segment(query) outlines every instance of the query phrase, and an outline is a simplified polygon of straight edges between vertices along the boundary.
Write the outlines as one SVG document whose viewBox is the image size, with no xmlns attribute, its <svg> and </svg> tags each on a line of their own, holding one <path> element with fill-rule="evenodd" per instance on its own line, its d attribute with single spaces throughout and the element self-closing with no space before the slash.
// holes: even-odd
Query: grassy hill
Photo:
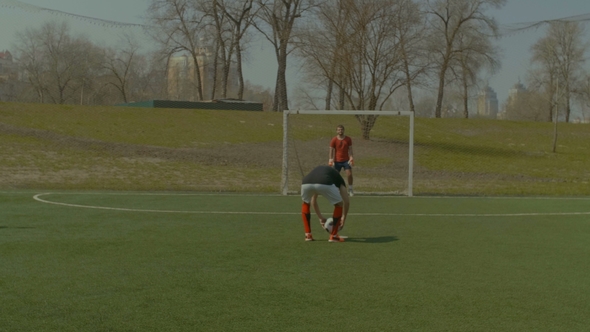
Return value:
<svg viewBox="0 0 590 332">
<path fill-rule="evenodd" d="M 220 111 L 5 103 L 0 104 L 0 188 L 4 189 L 149 190 L 278 192 L 281 178 L 282 148 L 282 113 L 267 112 Z M 414 195 L 446 194 L 461 195 L 589 195 L 590 129 L 588 125 L 559 123 L 557 153 L 552 152 L 553 124 L 474 119 L 415 119 Z M 362 141 L 356 120 L 348 116 L 311 116 L 298 121 L 294 134 L 302 143 L 298 155 L 310 157 L 308 165 L 326 163 L 328 139 L 333 136 L 336 124 L 345 123 L 349 136 L 354 137 L 359 186 L 377 181 L 383 177 L 404 177 L 407 171 L 398 171 L 392 166 L 397 162 L 404 164 L 403 147 L 407 139 L 407 120 L 396 117 L 380 117 L 372 132 L 370 141 Z M 377 154 L 369 156 L 367 151 L 377 146 L 381 147 Z"/>
</svg>

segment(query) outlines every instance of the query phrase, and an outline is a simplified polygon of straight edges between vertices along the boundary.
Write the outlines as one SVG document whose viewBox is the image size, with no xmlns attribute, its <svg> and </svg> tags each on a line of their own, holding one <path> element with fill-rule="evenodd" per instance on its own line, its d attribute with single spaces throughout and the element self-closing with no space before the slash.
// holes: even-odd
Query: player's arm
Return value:
<svg viewBox="0 0 590 332">
<path fill-rule="evenodd" d="M 328 161 L 329 166 L 333 166 L 334 161 L 335 151 L 334 147 L 330 146 L 329 151 L 329 163 Z"/>
<path fill-rule="evenodd" d="M 319 205 L 317 201 L 318 194 L 314 194 L 311 199 L 311 204 L 313 207 L 314 211 L 318 217 L 322 226 L 322 228 L 327 219 L 322 216 Z"/>
<path fill-rule="evenodd" d="M 343 200 L 343 212 L 341 220 L 341 225 L 340 229 L 342 229 L 344 226 L 347 216 L 349 209 L 350 203 L 350 199 L 346 185 L 342 184 L 339 188 L 339 190 Z"/>
<path fill-rule="evenodd" d="M 353 149 L 352 146 L 349 146 L 348 152 L 349 156 L 349 163 L 352 167 L 354 163 L 353 153 Z"/>
</svg>

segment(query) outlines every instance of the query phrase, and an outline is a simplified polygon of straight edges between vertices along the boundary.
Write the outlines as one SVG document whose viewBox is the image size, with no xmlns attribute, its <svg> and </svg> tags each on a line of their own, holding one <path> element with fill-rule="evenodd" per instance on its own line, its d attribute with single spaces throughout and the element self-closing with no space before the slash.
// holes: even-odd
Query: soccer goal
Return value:
<svg viewBox="0 0 590 332">
<path fill-rule="evenodd" d="M 336 127 L 342 124 L 345 128 L 345 135 L 351 137 L 355 164 L 352 170 L 355 195 L 401 195 L 412 196 L 414 141 L 414 113 L 409 111 L 390 111 L 346 110 L 325 111 L 317 110 L 288 110 L 283 112 L 283 153 L 281 183 L 281 194 L 286 195 L 299 193 L 302 177 L 317 165 L 328 165 L 330 140 L 336 135 Z M 343 169 L 341 174 L 347 180 L 346 174 Z"/>
</svg>

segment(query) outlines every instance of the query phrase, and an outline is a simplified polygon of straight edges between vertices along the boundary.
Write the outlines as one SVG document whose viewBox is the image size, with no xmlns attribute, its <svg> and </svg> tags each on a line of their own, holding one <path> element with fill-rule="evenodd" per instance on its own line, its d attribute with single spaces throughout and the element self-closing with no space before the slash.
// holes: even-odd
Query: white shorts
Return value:
<svg viewBox="0 0 590 332">
<path fill-rule="evenodd" d="M 301 189 L 301 195 L 303 202 L 310 203 L 313 195 L 316 194 L 321 195 L 328 199 L 331 204 L 335 205 L 343 201 L 342 197 L 339 190 L 335 185 L 315 184 L 302 184 Z"/>
</svg>

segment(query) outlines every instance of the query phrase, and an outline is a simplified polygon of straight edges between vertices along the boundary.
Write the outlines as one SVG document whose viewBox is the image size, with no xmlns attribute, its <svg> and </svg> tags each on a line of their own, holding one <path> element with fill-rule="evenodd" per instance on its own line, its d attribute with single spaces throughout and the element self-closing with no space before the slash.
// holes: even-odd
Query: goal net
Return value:
<svg viewBox="0 0 590 332">
<path fill-rule="evenodd" d="M 356 195 L 403 195 L 412 196 L 413 163 L 414 113 L 407 111 L 374 111 L 352 110 L 332 111 L 292 110 L 283 112 L 283 155 L 281 185 L 281 193 L 285 195 L 299 193 L 302 178 L 317 165 L 328 165 L 330 140 L 336 135 L 336 127 L 342 124 L 345 128 L 345 135 L 351 137 L 354 160 L 354 166 L 352 170 L 354 191 Z M 346 173 L 342 169 L 341 174 L 347 180 Z"/>
</svg>

